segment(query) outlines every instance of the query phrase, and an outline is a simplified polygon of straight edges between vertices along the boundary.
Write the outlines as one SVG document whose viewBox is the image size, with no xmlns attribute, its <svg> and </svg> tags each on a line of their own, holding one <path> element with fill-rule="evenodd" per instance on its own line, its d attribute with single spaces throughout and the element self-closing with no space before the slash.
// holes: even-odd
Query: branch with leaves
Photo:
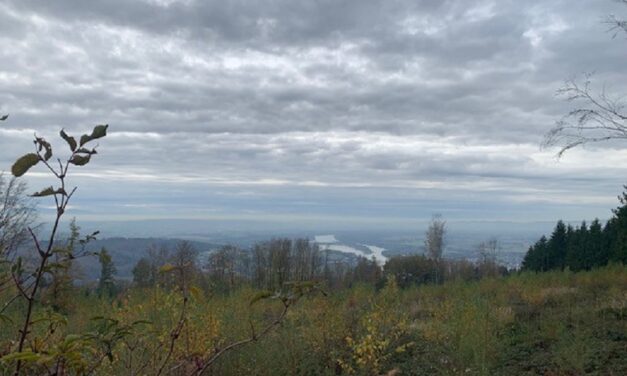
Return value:
<svg viewBox="0 0 627 376">
<path fill-rule="evenodd" d="M 10 272 L 15 285 L 21 296 L 26 302 L 26 310 L 23 323 L 19 332 L 16 353 L 22 353 L 24 349 L 31 330 L 33 310 L 37 300 L 37 296 L 45 277 L 53 271 L 55 266 L 51 261 L 53 255 L 62 254 L 55 246 L 55 240 L 61 219 L 64 214 L 71 199 L 77 188 L 68 189 L 66 179 L 70 166 L 83 166 L 90 162 L 92 156 L 97 154 L 96 147 L 88 148 L 86 144 L 106 136 L 108 125 L 97 125 L 91 133 L 82 135 L 78 141 L 73 137 L 69 136 L 64 130 L 60 130 L 60 135 L 69 146 L 71 154 L 67 159 L 56 158 L 56 164 L 52 162 L 53 152 L 51 144 L 43 138 L 35 135 L 34 139 L 35 151 L 21 157 L 12 165 L 11 172 L 16 177 L 21 177 L 38 164 L 43 164 L 57 180 L 57 187 L 51 186 L 31 195 L 33 197 L 53 197 L 57 213 L 46 244 L 42 242 L 30 227 L 29 231 L 39 260 L 34 271 L 27 271 L 20 256 L 13 265 Z M 23 363 L 19 356 L 16 363 L 15 375 L 19 374 Z M 67 252 L 64 256 L 70 258 L 75 256 Z M 92 238 L 98 233 L 94 233 L 87 238 Z"/>
<path fill-rule="evenodd" d="M 176 325 L 170 333 L 168 346 L 167 347 L 168 350 L 156 374 L 158 376 L 163 373 L 174 351 L 177 340 L 179 339 L 187 320 L 187 315 L 189 299 L 189 289 L 188 285 L 185 265 L 179 265 L 177 266 L 168 264 L 161 268 L 161 272 L 165 273 L 175 271 L 179 273 L 180 281 L 180 289 L 182 296 L 182 301 L 180 314 Z"/>
<path fill-rule="evenodd" d="M 286 317 L 289 309 L 304 296 L 317 292 L 327 295 L 318 285 L 316 282 L 310 281 L 299 282 L 288 282 L 284 283 L 283 290 L 275 292 L 265 291 L 260 292 L 253 297 L 250 302 L 251 307 L 256 303 L 265 299 L 279 300 L 282 304 L 282 309 L 279 315 L 267 325 L 260 330 L 256 330 L 252 321 L 249 321 L 250 331 L 250 336 L 246 338 L 232 343 L 221 348 L 215 349 L 213 353 L 207 356 L 205 360 L 198 362 L 197 368 L 193 375 L 200 376 L 214 365 L 218 359 L 227 353 L 243 346 L 259 340 L 266 336 L 276 327 L 282 324 Z"/>
</svg>

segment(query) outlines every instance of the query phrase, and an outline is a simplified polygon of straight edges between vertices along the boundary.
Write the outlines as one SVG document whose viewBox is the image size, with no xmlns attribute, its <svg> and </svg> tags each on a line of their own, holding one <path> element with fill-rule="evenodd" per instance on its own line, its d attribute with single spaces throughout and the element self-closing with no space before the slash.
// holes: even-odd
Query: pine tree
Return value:
<svg viewBox="0 0 627 376">
<path fill-rule="evenodd" d="M 579 235 L 578 231 L 579 229 L 569 225 L 567 229 L 567 237 L 568 241 L 567 245 L 565 266 L 571 270 L 575 270 L 578 264 L 578 260 L 579 244 Z"/>
<path fill-rule="evenodd" d="M 108 251 L 103 247 L 99 253 L 99 260 L 101 267 L 101 272 L 98 287 L 98 293 L 101 295 L 105 293 L 112 297 L 115 293 L 116 289 L 115 275 L 117 271 L 111 256 Z"/>
<path fill-rule="evenodd" d="M 586 270 L 596 267 L 602 266 L 607 264 L 608 258 L 607 248 L 603 236 L 603 229 L 599 220 L 595 219 L 591 224 L 589 230 L 588 243 L 584 254 L 585 266 L 584 266 Z"/>
<path fill-rule="evenodd" d="M 146 258 L 147 257 L 142 257 L 136 264 L 132 271 L 133 277 L 133 281 L 137 286 L 142 287 L 148 287 L 153 286 L 156 282 L 155 278 L 156 272 L 156 268 L 151 261 Z"/>
<path fill-rule="evenodd" d="M 627 186 L 625 186 L 625 192 L 618 198 L 622 206 L 621 206 L 613 210 L 615 217 L 614 225 L 615 227 L 615 236 L 614 243 L 612 246 L 610 260 L 616 262 L 627 263 Z"/>
<path fill-rule="evenodd" d="M 587 225 L 585 221 L 576 230 L 574 236 L 573 246 L 571 252 L 568 256 L 568 265 L 570 269 L 574 271 L 578 271 L 586 269 L 586 248 L 588 247 L 589 239 L 589 234 Z"/>
<path fill-rule="evenodd" d="M 617 217 L 614 217 L 607 221 L 603 229 L 603 235 L 607 253 L 608 261 L 613 261 L 614 251 L 614 247 L 616 246 L 618 231 Z"/>
<path fill-rule="evenodd" d="M 522 270 L 535 270 L 534 265 L 535 267 L 534 259 L 535 261 L 536 251 L 534 246 L 530 246 L 527 251 L 523 259 L 521 267 Z"/>
<path fill-rule="evenodd" d="M 566 263 L 567 239 L 567 232 L 566 227 L 563 221 L 559 219 L 547 245 L 547 262 L 544 270 L 557 269 L 563 269 Z"/>
<path fill-rule="evenodd" d="M 542 236 L 534 245 L 530 247 L 527 253 L 524 258 L 522 266 L 523 270 L 538 271 L 542 271 L 546 270 L 547 260 L 547 240 L 545 236 Z"/>
<path fill-rule="evenodd" d="M 597 218 L 588 227 L 585 221 L 575 230 L 571 225 L 566 226 L 560 219 L 557 223 L 548 242 L 544 236 L 529 249 L 524 258 L 522 265 L 523 270 L 543 271 L 567 267 L 574 271 L 587 270 L 605 265 L 609 262 L 627 263 L 627 185 L 625 191 L 619 198 L 621 206 L 613 210 L 614 217 L 608 220 L 604 226 Z"/>
</svg>

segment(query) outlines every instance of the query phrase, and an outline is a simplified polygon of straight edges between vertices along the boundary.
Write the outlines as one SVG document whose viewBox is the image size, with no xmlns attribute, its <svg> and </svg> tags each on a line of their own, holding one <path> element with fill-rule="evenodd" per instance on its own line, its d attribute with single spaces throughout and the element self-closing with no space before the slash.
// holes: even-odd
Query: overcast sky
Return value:
<svg viewBox="0 0 627 376">
<path fill-rule="evenodd" d="M 627 40 L 623 34 L 613 38 L 602 21 L 610 14 L 627 17 L 627 7 L 610 0 L 495 1 L 451 0 L 186 1 L 166 0 L 49 1 L 4 0 L 0 1 L 0 112 L 11 115 L 0 127 L 0 170 L 8 171 L 16 157 L 30 151 L 33 132 L 46 137 L 65 152 L 66 145 L 56 137 L 60 128 L 79 135 L 99 123 L 110 123 L 109 136 L 100 141 L 99 154 L 89 166 L 72 171 L 71 181 L 80 186 L 71 213 L 81 219 L 191 218 L 351 224 L 374 223 L 389 226 L 425 219 L 438 211 L 450 220 L 502 220 L 525 221 L 608 218 L 627 177 L 627 147 L 617 144 L 577 149 L 556 160 L 556 150 L 539 149 L 544 134 L 573 106 L 554 96 L 565 80 L 592 71 L 594 84 L 618 95 L 627 95 Z M 36 168 L 27 180 L 33 190 L 51 184 L 43 169 Z M 44 214 L 49 203 L 39 203 Z"/>
</svg>

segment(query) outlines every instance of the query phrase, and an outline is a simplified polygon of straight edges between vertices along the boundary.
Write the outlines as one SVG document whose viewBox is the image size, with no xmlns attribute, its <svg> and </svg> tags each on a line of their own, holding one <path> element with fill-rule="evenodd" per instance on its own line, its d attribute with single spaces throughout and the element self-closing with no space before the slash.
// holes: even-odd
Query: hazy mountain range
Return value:
<svg viewBox="0 0 627 376">
<path fill-rule="evenodd" d="M 300 238 L 307 238 L 320 244 L 322 249 L 328 249 L 337 256 L 349 261 L 360 255 L 370 258 L 374 255 L 381 265 L 391 256 L 406 254 L 418 254 L 423 252 L 423 236 L 426 226 L 417 228 L 413 231 L 406 229 L 393 229 L 389 228 L 356 230 L 336 230 L 322 226 L 315 228 L 300 230 L 287 228 L 282 230 L 276 226 L 253 223 L 232 223 L 192 220 L 153 220 L 141 221 L 84 222 L 79 223 L 83 233 L 100 230 L 100 239 L 89 244 L 87 250 L 96 251 L 104 247 L 111 253 L 118 271 L 118 277 L 125 279 L 131 278 L 131 271 L 136 262 L 146 254 L 146 250 L 152 245 L 174 249 L 177 243 L 183 240 L 191 241 L 194 247 L 199 251 L 201 260 L 206 260 L 206 255 L 222 245 L 229 244 L 236 245 L 247 250 L 255 243 L 277 237 Z M 520 223 L 505 222 L 450 222 L 448 226 L 445 256 L 451 258 L 463 258 L 474 260 L 478 255 L 477 247 L 480 243 L 495 237 L 499 244 L 498 258 L 500 262 L 510 267 L 517 267 L 528 247 L 542 235 L 550 233 L 554 224 L 546 222 Z M 97 278 L 99 270 L 98 261 L 94 256 L 79 260 L 81 273 L 86 280 Z M 66 235 L 61 233 L 60 238 Z"/>
</svg>

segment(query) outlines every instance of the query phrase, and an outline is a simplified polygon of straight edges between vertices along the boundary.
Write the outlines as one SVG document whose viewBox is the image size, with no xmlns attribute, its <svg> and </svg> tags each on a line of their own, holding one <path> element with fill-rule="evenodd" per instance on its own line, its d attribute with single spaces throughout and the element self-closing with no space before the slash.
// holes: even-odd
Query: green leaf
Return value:
<svg viewBox="0 0 627 376">
<path fill-rule="evenodd" d="M 91 137 L 93 138 L 91 139 L 96 139 L 101 138 L 106 136 L 106 132 L 108 127 L 108 125 L 98 125 L 93 129 Z"/>
<path fill-rule="evenodd" d="M 64 130 L 62 129 L 60 132 L 60 136 L 67 142 L 72 152 L 74 152 L 75 151 L 77 147 L 77 143 L 74 137 L 72 137 L 66 134 Z"/>
<path fill-rule="evenodd" d="M 261 300 L 269 298 L 275 295 L 274 294 L 274 293 L 270 291 L 260 291 L 262 292 L 258 292 L 251 300 L 249 304 L 252 305 Z"/>
<path fill-rule="evenodd" d="M 81 335 L 73 334 L 68 334 L 64 340 L 64 343 L 66 346 L 71 344 L 82 339 L 82 337 Z"/>
<path fill-rule="evenodd" d="M 82 153 L 90 155 L 97 154 L 96 148 L 91 150 L 85 148 L 81 148 L 77 150 L 76 153 Z"/>
<path fill-rule="evenodd" d="M 69 162 L 77 166 L 83 166 L 87 164 L 90 160 L 91 155 L 84 156 L 78 155 L 74 155 L 70 160 Z"/>
<path fill-rule="evenodd" d="M 80 143 L 79 143 L 81 146 L 90 141 L 91 141 L 91 139 L 89 135 L 83 134 L 80 139 Z"/>
<path fill-rule="evenodd" d="M 6 324 L 13 324 L 13 322 L 9 316 L 2 314 L 0 314 L 0 322 L 4 322 Z"/>
<path fill-rule="evenodd" d="M 41 191 L 35 193 L 30 196 L 34 197 L 41 197 L 53 195 L 55 194 L 55 191 L 52 186 L 49 187 Z"/>
<path fill-rule="evenodd" d="M 35 142 L 38 146 L 38 151 L 40 152 L 44 149 L 45 149 L 45 153 L 43 158 L 46 162 L 47 161 L 52 157 L 52 149 L 51 144 L 44 139 L 39 137 L 36 137 Z"/>
<path fill-rule="evenodd" d="M 58 248 L 53 248 L 52 253 L 54 254 L 58 254 L 67 255 L 71 254 L 71 251 L 65 248 L 60 248 L 56 247 Z"/>
<path fill-rule="evenodd" d="M 47 142 L 42 140 L 41 145 L 46 150 L 44 156 L 44 160 L 47 161 L 52 157 L 52 149 L 50 143 Z"/>
<path fill-rule="evenodd" d="M 133 321 L 135 322 L 131 323 L 131 326 L 146 325 L 152 325 L 152 322 L 147 320 L 139 320 L 137 321 Z"/>
<path fill-rule="evenodd" d="M 106 132 L 108 127 L 108 125 L 99 125 L 95 127 L 90 135 L 82 135 L 80 141 L 80 146 L 82 146 L 86 143 L 99 138 L 106 136 Z"/>
<path fill-rule="evenodd" d="M 159 272 L 163 273 L 167 273 L 172 271 L 176 269 L 177 269 L 177 267 L 171 264 L 164 264 L 159 270 Z"/>
<path fill-rule="evenodd" d="M 26 351 L 22 352 L 17 352 L 5 355 L 0 360 L 8 362 L 11 361 L 26 361 L 24 362 L 37 361 L 40 357 L 40 355 L 31 351 Z"/>
<path fill-rule="evenodd" d="M 189 291 L 192 296 L 196 301 L 200 301 L 202 298 L 202 292 L 198 287 L 194 286 L 190 286 L 189 289 Z"/>
<path fill-rule="evenodd" d="M 30 153 L 25 155 L 20 158 L 13 164 L 12 169 L 12 173 L 15 177 L 19 177 L 23 175 L 32 167 L 36 165 L 39 161 L 39 157 L 34 153 Z"/>
<path fill-rule="evenodd" d="M 53 272 L 56 270 L 66 270 L 71 266 L 67 264 L 69 263 L 63 262 L 60 262 L 56 263 L 50 263 L 46 265 L 43 269 L 44 272 Z"/>
<path fill-rule="evenodd" d="M 56 190 L 51 186 L 39 192 L 37 192 L 31 195 L 31 197 L 41 197 L 53 195 L 57 194 L 61 194 L 67 196 L 67 192 L 62 188 L 60 188 Z"/>
</svg>

